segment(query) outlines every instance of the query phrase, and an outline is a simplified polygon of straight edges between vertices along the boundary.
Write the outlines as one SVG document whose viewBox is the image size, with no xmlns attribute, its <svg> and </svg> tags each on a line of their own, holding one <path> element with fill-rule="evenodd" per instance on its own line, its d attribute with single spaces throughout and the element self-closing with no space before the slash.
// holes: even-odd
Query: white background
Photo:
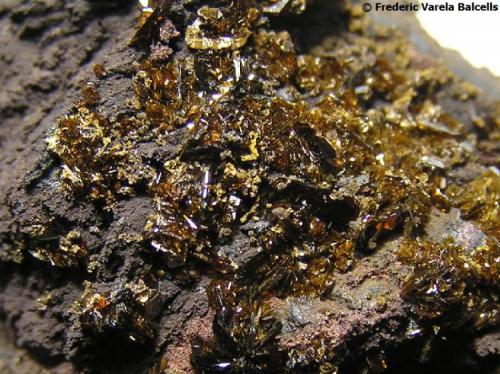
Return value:
<svg viewBox="0 0 500 374">
<path fill-rule="evenodd" d="M 500 1 L 490 1 L 499 7 L 499 11 L 493 12 L 484 11 L 480 12 L 472 12 L 458 11 L 458 0 L 449 0 L 448 3 L 455 5 L 455 11 L 451 12 L 428 11 L 424 12 L 420 7 L 417 17 L 423 28 L 437 41 L 444 47 L 456 50 L 474 66 L 479 68 L 484 67 L 488 68 L 493 74 L 500 76 Z M 441 0 L 421 0 L 421 3 L 426 2 L 436 4 L 443 4 L 447 1 Z M 488 1 L 482 0 L 475 0 L 475 4 L 486 4 Z M 463 0 L 462 3 L 472 3 L 472 0 Z"/>
</svg>

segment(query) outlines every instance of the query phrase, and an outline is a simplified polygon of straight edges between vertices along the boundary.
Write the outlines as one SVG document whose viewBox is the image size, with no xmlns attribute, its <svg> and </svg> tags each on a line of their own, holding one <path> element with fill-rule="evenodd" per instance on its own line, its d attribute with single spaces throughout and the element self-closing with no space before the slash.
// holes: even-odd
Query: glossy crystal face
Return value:
<svg viewBox="0 0 500 374">
<path fill-rule="evenodd" d="M 146 3 L 133 45 L 147 47 L 149 53 L 135 65 L 134 91 L 126 112 L 107 117 L 102 110 L 98 82 L 85 85 L 82 97 L 67 116 L 60 118 L 47 145 L 61 160 L 61 185 L 70 196 L 87 199 L 111 212 L 116 202 L 142 193 L 150 197 L 153 207 L 141 240 L 146 250 L 154 252 L 168 275 L 189 272 L 207 274 L 215 280 L 208 291 L 214 313 L 213 342 L 193 341 L 193 363 L 199 370 L 272 371 L 287 360 L 287 353 L 278 349 L 280 326 L 268 302 L 273 297 L 325 295 L 334 284 L 336 273 L 353 271 L 357 258 L 373 254 L 388 237 L 403 235 L 399 258 L 410 270 L 401 282 L 402 296 L 414 306 L 415 315 L 422 321 L 432 320 L 438 327 L 449 309 L 460 310 L 456 324 L 471 321 L 480 329 L 498 322 L 499 211 L 500 177 L 496 167 L 479 167 L 475 177 L 463 184 L 455 172 L 467 164 L 477 164 L 481 150 L 472 131 L 439 104 L 440 89 L 454 90 L 465 105 L 477 95 L 475 90 L 457 81 L 441 66 L 413 60 L 413 49 L 406 41 L 383 30 L 374 32 L 355 8 L 345 12 L 351 32 L 342 38 L 332 37 L 313 49 L 302 46 L 300 32 L 273 26 L 282 22 L 298 22 L 308 11 L 306 1 L 288 0 L 213 2 L 208 5 L 190 4 L 191 17 L 186 26 L 169 18 L 169 1 Z M 82 296 L 81 323 L 98 334 L 115 320 L 125 321 L 136 340 L 154 335 L 135 289 L 126 288 L 118 294 Z M 432 210 L 447 211 L 458 207 L 464 220 L 471 220 L 488 238 L 483 244 L 469 250 L 462 247 L 451 238 L 439 243 L 424 239 L 426 225 Z M 37 256 L 61 267 L 85 260 L 86 252 L 79 244 L 78 233 L 69 233 L 57 248 L 40 248 Z M 180 140 L 177 151 L 160 166 L 145 161 L 137 151 L 140 145 L 151 141 L 166 148 L 173 136 Z M 499 141 L 498 106 L 489 116 L 475 118 L 476 130 L 491 141 Z M 97 79 L 107 78 L 105 65 L 94 67 Z"/>
</svg>

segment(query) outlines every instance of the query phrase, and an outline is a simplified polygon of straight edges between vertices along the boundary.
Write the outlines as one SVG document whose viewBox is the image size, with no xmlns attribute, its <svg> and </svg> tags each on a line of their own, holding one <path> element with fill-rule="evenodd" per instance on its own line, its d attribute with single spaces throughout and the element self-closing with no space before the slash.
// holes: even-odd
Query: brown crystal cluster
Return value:
<svg viewBox="0 0 500 374">
<path fill-rule="evenodd" d="M 92 83 L 82 89 L 83 99 L 74 106 L 73 113 L 60 119 L 53 137 L 48 139 L 48 148 L 57 153 L 60 158 L 65 160 L 61 177 L 66 188 L 74 192 L 79 191 L 95 200 L 101 200 L 108 206 L 115 201 L 117 196 L 130 196 L 133 192 L 133 187 L 145 179 L 149 171 L 133 153 L 130 148 L 136 143 L 138 132 L 137 123 L 133 122 L 128 118 L 120 118 L 118 122 L 112 122 L 102 116 L 97 109 L 99 95 Z"/>
<path fill-rule="evenodd" d="M 324 295 L 335 282 L 335 275 L 356 267 L 356 256 L 370 256 L 387 237 L 401 232 L 405 237 L 399 258 L 412 270 L 403 281 L 402 294 L 413 305 L 417 317 L 445 325 L 448 311 L 456 314 L 455 326 L 472 321 L 480 328 L 498 324 L 499 209 L 500 175 L 496 167 L 487 168 L 470 183 L 460 185 L 453 170 L 477 161 L 478 143 L 467 128 L 438 105 L 434 96 L 441 87 L 459 85 L 445 69 L 418 65 L 403 41 L 380 32 L 375 38 L 363 38 L 368 29 L 354 10 L 349 16 L 357 42 L 333 39 L 329 48 L 308 51 L 296 45 L 295 33 L 271 27 L 278 18 L 298 19 L 307 9 L 307 1 L 287 0 L 212 2 L 210 6 L 191 2 L 186 24 L 169 20 L 169 1 L 154 2 L 146 9 L 133 45 L 151 46 L 151 53 L 137 64 L 134 80 L 135 96 L 127 113 L 108 119 L 101 110 L 98 84 L 88 84 L 70 114 L 59 120 L 48 148 L 62 160 L 61 184 L 67 192 L 88 198 L 111 212 L 116 201 L 146 192 L 154 204 L 144 235 L 145 247 L 158 255 L 166 272 L 176 273 L 192 268 L 214 278 L 209 294 L 215 316 L 212 341 L 194 340 L 192 362 L 199 371 L 271 372 L 288 360 L 277 344 L 280 328 L 267 301 L 272 297 Z M 119 294 L 85 296 L 80 321 L 96 334 L 119 321 L 135 340 L 153 335 L 142 316 L 140 302 L 127 290 Z M 423 240 L 431 209 L 446 211 L 453 207 L 461 209 L 463 219 L 472 220 L 489 236 L 486 244 L 467 251 L 449 240 L 442 243 Z M 176 131 L 186 134 L 180 152 L 158 168 L 144 161 L 137 152 L 137 146 L 149 140 L 163 146 Z M 72 258 L 83 252 L 77 233 L 69 233 L 61 243 L 61 250 Z M 486 118 L 481 121 L 481 131 L 488 140 L 499 141 L 499 118 Z M 248 239 L 238 253 L 226 249 L 241 234 Z M 99 78 L 105 77 L 104 68 L 98 67 Z"/>
<path fill-rule="evenodd" d="M 492 241 L 476 248 L 471 253 L 467 253 L 462 247 L 454 244 L 451 238 L 443 243 L 434 243 L 415 241 L 407 241 L 402 246 L 400 255 L 403 261 L 409 261 L 414 267 L 411 276 L 407 279 L 403 288 L 404 296 L 416 303 L 415 309 L 418 315 L 423 318 L 439 322 L 438 327 L 445 327 L 462 324 L 471 321 L 479 328 L 497 325 L 499 321 L 498 310 L 498 292 L 499 268 L 498 249 L 497 244 Z"/>
<path fill-rule="evenodd" d="M 500 215 L 500 208 L 499 204 L 500 198 L 500 180 L 495 169 L 490 169 L 479 175 L 467 185 L 462 187 L 454 186 L 450 186 L 448 193 L 456 206 L 460 208 L 464 218 L 474 220 L 482 229 L 486 233 L 490 235 L 498 241 L 500 238 L 500 222 L 498 218 Z"/>
<path fill-rule="evenodd" d="M 197 338 L 192 341 L 193 351 L 192 362 L 197 369 L 203 372 L 223 371 L 240 372 L 274 372 L 282 370 L 283 360 L 283 355 L 277 348 L 276 340 L 281 328 L 280 324 L 273 315 L 271 308 L 261 302 L 261 297 L 258 286 L 243 290 L 230 283 L 229 284 L 214 282 L 208 290 L 212 306 L 216 313 L 213 326 L 214 332 L 214 340 L 207 341 Z"/>
<path fill-rule="evenodd" d="M 104 295 L 98 293 L 92 292 L 92 285 L 89 281 L 85 285 L 85 290 L 82 295 L 80 300 L 75 303 L 74 308 L 79 315 L 78 322 L 82 325 L 82 330 L 100 339 L 105 339 L 106 335 L 114 334 L 118 333 L 122 335 L 124 340 L 133 343 L 143 344 L 150 341 L 154 336 L 154 330 L 152 320 L 152 313 L 154 301 L 158 296 L 158 292 L 154 288 L 149 288 L 142 279 L 138 284 L 127 284 L 123 286 L 117 287 Z"/>
</svg>

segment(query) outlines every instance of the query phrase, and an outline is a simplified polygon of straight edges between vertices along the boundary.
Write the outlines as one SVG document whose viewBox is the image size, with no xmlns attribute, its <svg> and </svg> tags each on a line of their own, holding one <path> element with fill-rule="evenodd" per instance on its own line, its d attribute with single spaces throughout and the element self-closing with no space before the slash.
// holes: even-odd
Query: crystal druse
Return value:
<svg viewBox="0 0 500 374">
<path fill-rule="evenodd" d="M 131 238 L 156 262 L 155 276 L 102 293 L 96 291 L 90 277 L 83 293 L 71 309 L 83 331 L 91 336 L 116 333 L 139 344 L 155 338 L 155 313 L 151 312 L 151 301 L 157 299 L 157 280 L 165 277 L 182 286 L 187 278 L 209 277 L 210 281 L 202 290 L 208 294 L 213 321 L 210 335 L 190 337 L 190 362 L 195 372 L 339 372 L 349 354 L 338 336 L 318 333 L 299 343 L 292 339 L 294 325 L 285 321 L 286 308 L 313 308 L 311 300 L 322 304 L 322 318 L 326 317 L 340 281 L 370 264 L 367 259 L 385 253 L 393 260 L 366 272 L 366 280 L 375 274 L 388 274 L 394 266 L 402 272 L 393 275 L 409 324 L 407 337 L 442 334 L 467 326 L 475 332 L 498 326 L 500 175 L 493 157 L 500 135 L 500 105 L 493 106 L 466 125 L 440 102 L 441 91 L 449 92 L 465 106 L 479 94 L 473 87 L 458 80 L 441 65 L 418 59 L 415 51 L 402 37 L 370 24 L 358 7 L 340 2 L 326 6 L 319 1 L 293 0 L 179 1 L 162 0 L 146 3 L 130 46 L 144 52 L 134 65 L 133 92 L 125 110 L 110 118 L 101 108 L 100 82 L 109 76 L 105 65 L 94 66 L 96 80 L 85 85 L 81 99 L 57 123 L 47 142 L 49 151 L 60 161 L 59 184 L 69 200 L 88 200 L 107 215 L 121 201 L 144 195 L 152 205 L 141 235 Z M 54 232 L 50 222 L 36 222 L 25 236 L 16 237 L 6 255 L 19 263 L 29 253 L 57 268 L 84 267 L 90 272 L 97 267 L 79 231 L 58 233 L 59 241 L 44 242 L 33 239 Z M 343 24 L 329 25 L 331 37 L 315 46 L 307 45 L 310 22 L 315 23 L 327 11 L 336 12 Z M 166 148 L 175 136 L 178 150 L 158 164 L 144 159 L 138 150 L 146 142 Z M 438 216 L 450 221 L 453 214 L 458 228 L 470 227 L 467 235 L 457 229 L 430 236 L 428 223 Z M 381 352 L 356 353 L 376 372 L 392 365 Z M 176 369 L 168 353 L 152 370 L 158 373 Z M 379 297 L 375 309 L 381 313 L 389 302 Z M 473 175 L 459 172 L 474 164 Z M 389 240 L 393 243 L 388 253 L 381 250 Z M 334 37 L 338 28 L 344 29 L 342 37 Z"/>
</svg>

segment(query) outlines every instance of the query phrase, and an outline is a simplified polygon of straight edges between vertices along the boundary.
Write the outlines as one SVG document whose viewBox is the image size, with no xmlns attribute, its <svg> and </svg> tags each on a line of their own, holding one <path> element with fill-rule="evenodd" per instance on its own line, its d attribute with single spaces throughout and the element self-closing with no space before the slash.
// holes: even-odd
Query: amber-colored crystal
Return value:
<svg viewBox="0 0 500 374">
<path fill-rule="evenodd" d="M 154 2 L 144 15 L 132 45 L 151 47 L 151 54 L 135 66 L 134 96 L 126 113 L 109 119 L 100 109 L 99 86 L 86 84 L 82 98 L 67 116 L 59 119 L 48 148 L 61 159 L 61 182 L 66 192 L 87 198 L 112 211 L 116 201 L 141 193 L 150 197 L 153 207 L 143 235 L 146 249 L 158 254 L 167 272 L 196 266 L 198 270 L 225 280 L 213 282 L 209 296 L 215 313 L 213 341 L 196 340 L 193 344 L 193 363 L 200 371 L 272 372 L 279 327 L 268 304 L 269 297 L 320 296 L 333 286 L 337 272 L 347 272 L 356 266 L 356 255 L 370 255 L 390 235 L 404 235 L 399 258 L 412 270 L 404 281 L 402 296 L 414 306 L 415 316 L 436 323 L 454 306 L 463 311 L 457 324 L 472 321 L 481 328 L 497 320 L 499 180 L 498 170 L 492 167 L 464 186 L 454 177 L 453 168 L 475 161 L 474 144 L 468 143 L 464 126 L 439 105 L 433 94 L 439 86 L 455 82 L 445 69 L 418 67 L 400 38 L 359 39 L 353 44 L 341 41 L 327 53 L 296 47 L 290 32 L 272 30 L 269 17 L 299 17 L 306 9 L 306 0 L 220 1 L 208 6 L 193 2 L 191 22 L 184 29 L 168 20 L 169 1 Z M 135 293 L 129 287 L 122 294 L 95 295 L 85 302 L 80 316 L 84 327 L 99 334 L 117 322 L 137 340 L 151 338 L 151 329 Z M 421 239 L 432 209 L 446 210 L 453 206 L 460 208 L 465 219 L 473 220 L 489 236 L 488 244 L 469 253 L 451 241 L 439 243 Z M 155 142 L 161 147 L 175 136 L 181 150 L 162 165 L 152 166 L 136 152 L 142 142 Z M 76 237 L 62 242 L 61 253 L 80 253 Z M 190 53 L 176 53 L 175 38 L 182 39 Z M 244 237 L 245 248 L 232 248 L 235 236 Z M 320 341 L 311 343 L 317 358 L 324 347 Z M 498 121 L 487 124 L 498 141 Z M 385 367 L 383 357 L 372 366 Z M 238 253 L 256 253 L 248 259 Z M 362 34 L 364 25 L 353 28 Z"/>
</svg>

